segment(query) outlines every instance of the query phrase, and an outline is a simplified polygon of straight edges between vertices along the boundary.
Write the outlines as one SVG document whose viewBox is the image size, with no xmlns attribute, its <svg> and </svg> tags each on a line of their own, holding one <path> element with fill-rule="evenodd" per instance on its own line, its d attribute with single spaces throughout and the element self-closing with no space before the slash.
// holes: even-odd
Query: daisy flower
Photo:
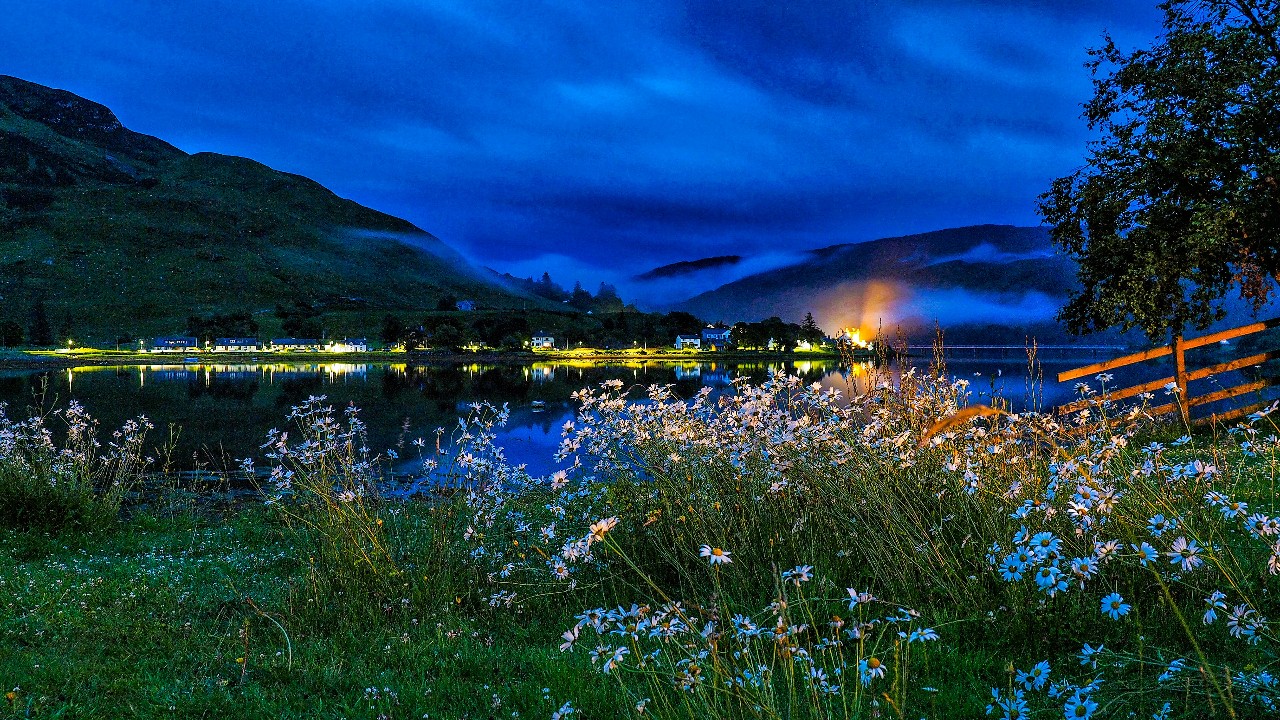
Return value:
<svg viewBox="0 0 1280 720">
<path fill-rule="evenodd" d="M 797 585 L 812 579 L 812 575 L 813 567 L 808 565 L 802 565 L 790 570 L 784 571 L 781 576 L 783 580 L 791 580 Z"/>
<path fill-rule="evenodd" d="M 1159 553 L 1149 543 L 1145 542 L 1131 546 L 1137 554 L 1137 558 L 1142 566 L 1146 566 L 1158 559 Z"/>
<path fill-rule="evenodd" d="M 1165 672 L 1158 677 L 1158 682 L 1166 682 L 1172 679 L 1185 668 L 1187 661 L 1180 658 L 1172 661 Z"/>
<path fill-rule="evenodd" d="M 618 517 L 611 517 L 599 521 L 591 525 L 589 531 L 589 542 L 595 542 L 602 541 L 606 533 L 613 529 L 617 525 Z"/>
<path fill-rule="evenodd" d="M 1081 692 L 1076 692 L 1067 702 L 1064 707 L 1064 717 L 1068 720 L 1086 720 L 1092 717 L 1093 713 L 1099 705 Z"/>
<path fill-rule="evenodd" d="M 935 630 L 931 628 L 922 628 L 913 631 L 908 638 L 908 643 L 916 642 L 935 641 L 939 639 L 939 636 Z"/>
<path fill-rule="evenodd" d="M 1028 706 L 1024 697 L 1024 691 L 1020 689 L 1014 691 L 1012 696 L 1003 696 L 998 688 L 992 688 L 993 702 L 987 706 L 986 711 L 988 715 L 992 714 L 997 710 L 1003 711 L 1001 720 L 1013 720 L 1017 718 L 1026 718 L 1028 711 Z"/>
<path fill-rule="evenodd" d="M 1117 620 L 1121 617 L 1128 614 L 1130 610 L 1130 605 L 1124 602 L 1123 597 L 1118 593 L 1114 592 L 1101 599 L 1101 613 L 1108 616 L 1113 620 Z"/>
<path fill-rule="evenodd" d="M 1085 557 L 1081 558 L 1076 558 L 1071 561 L 1070 566 L 1072 573 L 1080 579 L 1081 586 L 1083 587 L 1084 581 L 1090 578 L 1097 573 L 1098 567 L 1096 559 L 1092 557 Z"/>
<path fill-rule="evenodd" d="M 1022 579 L 1024 566 L 1015 555 L 1010 555 L 1003 560 L 1000 566 L 1000 572 L 1002 579 L 1008 582 L 1015 582 Z"/>
<path fill-rule="evenodd" d="M 885 677 L 885 668 L 882 662 L 876 657 L 870 657 L 859 661 L 858 665 L 861 681 L 864 686 L 869 686 L 874 679 Z"/>
<path fill-rule="evenodd" d="M 1039 559 L 1045 559 L 1057 554 L 1061 544 L 1061 540 L 1054 536 L 1053 532 L 1045 531 L 1035 535 L 1031 540 L 1030 545 L 1031 550 Z"/>
<path fill-rule="evenodd" d="M 1104 651 L 1105 645 L 1101 644 L 1095 648 L 1086 642 L 1080 654 L 1080 661 L 1081 665 L 1089 665 L 1095 668 L 1097 667 L 1097 662 L 1096 655 Z"/>
<path fill-rule="evenodd" d="M 1178 524 L 1176 519 L 1166 519 L 1162 514 L 1158 514 L 1149 519 L 1148 524 L 1148 531 L 1155 537 L 1160 537 L 1164 532 L 1176 529 Z"/>
<path fill-rule="evenodd" d="M 1179 537 L 1173 542 L 1170 552 L 1166 553 L 1173 565 L 1181 565 L 1184 570 L 1191 571 L 1203 563 L 1203 558 L 1199 555 L 1202 550 L 1193 539 L 1189 541 L 1184 537 Z"/>
<path fill-rule="evenodd" d="M 845 588 L 849 597 L 849 610 L 854 610 L 859 604 L 863 604 L 875 601 L 875 597 L 869 593 L 861 592 L 853 588 Z"/>
<path fill-rule="evenodd" d="M 717 547 L 713 547 L 708 545 L 702 545 L 700 549 L 700 556 L 707 558 L 711 565 L 724 564 L 731 563 L 730 552 Z"/>
<path fill-rule="evenodd" d="M 615 669 L 620 665 L 626 655 L 630 653 L 630 649 L 625 646 L 620 646 L 614 650 L 612 656 L 603 663 L 602 670 L 606 674 Z"/>
<path fill-rule="evenodd" d="M 749 617 L 739 614 L 735 614 L 732 619 L 732 623 L 740 636 L 745 637 L 753 637 L 759 634 L 760 632 L 756 624 Z"/>
<path fill-rule="evenodd" d="M 1206 609 L 1203 616 L 1202 622 L 1207 625 L 1215 622 L 1218 616 L 1217 611 L 1221 609 L 1225 611 L 1227 607 L 1225 601 L 1226 595 L 1219 590 L 1215 590 L 1211 595 L 1205 598 Z"/>
<path fill-rule="evenodd" d="M 558 647 L 562 652 L 566 652 L 572 650 L 578 639 L 580 632 L 580 625 L 576 625 L 561 635 L 564 642 Z"/>
<path fill-rule="evenodd" d="M 1253 536 L 1258 538 L 1275 534 L 1280 528 L 1280 523 L 1275 519 L 1267 516 L 1261 513 L 1255 513 L 1246 519 L 1246 527 Z"/>
<path fill-rule="evenodd" d="M 1035 576 L 1035 580 L 1040 590 L 1051 597 L 1055 596 L 1057 592 L 1066 591 L 1068 584 L 1060 569 L 1055 566 L 1046 566 L 1039 569 Z"/>
<path fill-rule="evenodd" d="M 1016 681 L 1027 689 L 1032 690 L 1038 690 L 1044 687 L 1047 682 L 1051 670 L 1050 665 L 1047 660 L 1037 663 L 1030 671 L 1018 671 L 1016 677 Z"/>
</svg>

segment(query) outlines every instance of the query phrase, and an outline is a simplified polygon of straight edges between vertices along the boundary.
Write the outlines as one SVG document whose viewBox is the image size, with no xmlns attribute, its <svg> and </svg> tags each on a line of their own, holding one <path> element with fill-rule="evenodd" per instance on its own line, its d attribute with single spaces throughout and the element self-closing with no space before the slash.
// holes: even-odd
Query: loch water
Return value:
<svg viewBox="0 0 1280 720">
<path fill-rule="evenodd" d="M 735 377 L 761 382 L 774 372 L 786 372 L 851 394 L 865 391 L 874 372 L 870 365 L 843 365 L 832 359 L 757 362 L 655 361 L 631 362 L 536 362 L 525 364 L 442 364 L 391 362 L 161 362 L 145 365 L 87 366 L 56 370 L 0 370 L 0 398 L 11 418 L 64 407 L 71 399 L 83 404 L 98 421 L 105 435 L 128 419 L 145 414 L 156 426 L 148 438 L 158 455 L 167 446 L 171 468 L 231 469 L 242 458 L 262 459 L 261 446 L 270 428 L 285 428 L 290 407 L 323 394 L 337 410 L 354 404 L 368 427 L 370 448 L 377 452 L 398 448 L 402 456 L 410 454 L 412 439 L 422 437 L 434 448 L 437 428 L 453 429 L 472 403 L 485 401 L 510 407 L 510 419 L 498 436 L 512 461 L 526 463 L 535 475 L 553 471 L 562 426 L 576 411 L 571 395 L 577 390 L 617 378 L 628 386 L 671 385 L 685 398 L 708 386 L 715 392 L 729 392 Z M 1055 383 L 1056 373 L 1101 359 L 1088 353 L 1042 354 L 1032 373 L 1023 352 L 954 352 L 947 356 L 948 373 L 969 381 L 972 402 L 989 402 L 992 393 L 1005 398 L 1016 408 L 1048 408 L 1073 398 L 1075 383 Z M 927 350 L 879 371 L 892 376 L 906 366 L 929 364 Z M 1125 373 L 1117 373 L 1115 384 L 1126 381 Z"/>
</svg>

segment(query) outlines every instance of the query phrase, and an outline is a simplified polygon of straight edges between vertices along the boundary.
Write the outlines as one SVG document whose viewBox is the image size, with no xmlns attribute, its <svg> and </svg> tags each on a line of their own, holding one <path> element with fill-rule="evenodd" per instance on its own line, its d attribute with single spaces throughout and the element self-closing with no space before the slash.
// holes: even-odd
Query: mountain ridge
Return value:
<svg viewBox="0 0 1280 720">
<path fill-rule="evenodd" d="M 722 255 L 687 261 L 680 261 L 656 267 L 648 271 L 634 276 L 632 280 L 645 281 L 683 276 L 714 268 L 737 265 L 744 259 L 741 255 Z"/>
</svg>

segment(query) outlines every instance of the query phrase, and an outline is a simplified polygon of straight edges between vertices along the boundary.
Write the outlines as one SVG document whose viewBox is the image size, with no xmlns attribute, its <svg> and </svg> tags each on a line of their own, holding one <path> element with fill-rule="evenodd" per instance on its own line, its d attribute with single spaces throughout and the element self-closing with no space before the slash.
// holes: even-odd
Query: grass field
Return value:
<svg viewBox="0 0 1280 720">
<path fill-rule="evenodd" d="M 514 623 L 451 600 L 447 585 L 416 588 L 412 600 L 368 625 L 342 622 L 340 607 L 304 614 L 289 604 L 292 585 L 305 579 L 305 562 L 266 512 L 248 509 L 216 517 L 138 515 L 110 532 L 53 535 L 6 531 L 0 575 L 5 595 L 0 636 L 0 681 L 14 694 L 3 710 L 13 717 L 441 717 L 505 717 L 518 708 L 533 716 L 549 716 L 553 699 L 571 698 L 598 717 L 624 716 L 611 704 L 607 679 L 591 675 L 585 655 L 563 657 L 556 648 L 560 619 L 571 624 L 572 616 Z"/>
<path fill-rule="evenodd" d="M 303 405 L 265 441 L 261 461 L 273 469 L 262 494 L 225 506 L 195 488 L 150 488 L 141 504 L 126 498 L 144 455 L 139 425 L 95 448 L 76 408 L 54 418 L 0 422 L 0 499 L 6 509 L 0 547 L 0 685 L 11 717 L 660 718 L 1272 717 L 1277 710 L 1275 613 L 1280 550 L 1274 486 L 1280 455 L 1269 413 L 1234 428 L 1193 436 L 1111 408 L 1110 422 L 1060 426 L 1053 418 L 967 405 L 965 384 L 938 373 L 907 374 L 850 403 L 781 375 L 721 398 L 676 399 L 667 388 L 627 389 L 614 382 L 579 393 L 580 415 L 564 432 L 563 471 L 538 479 L 507 463 L 491 432 L 506 418 L 503 409 L 479 405 L 450 438 L 407 438 L 403 447 L 378 453 L 363 447 L 359 414 L 337 415 L 318 398 Z M 407 502 L 378 497 L 379 466 L 393 453 L 421 453 L 428 470 L 458 489 Z M 42 432 L 60 421 L 73 426 L 66 445 Z"/>
</svg>

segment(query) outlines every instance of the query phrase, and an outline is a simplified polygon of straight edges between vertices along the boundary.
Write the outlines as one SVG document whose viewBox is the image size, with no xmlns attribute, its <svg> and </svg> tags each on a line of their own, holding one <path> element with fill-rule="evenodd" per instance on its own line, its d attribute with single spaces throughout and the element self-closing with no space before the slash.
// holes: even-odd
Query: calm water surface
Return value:
<svg viewBox="0 0 1280 720">
<path fill-rule="evenodd" d="M 518 365 L 422 365 L 390 363 L 164 364 L 107 367 L 89 366 L 57 371 L 0 371 L 0 401 L 9 405 L 9 415 L 23 415 L 35 406 L 62 407 L 71 399 L 81 402 L 108 430 L 141 413 L 157 425 L 150 438 L 158 446 L 174 434 L 172 464 L 182 469 L 203 466 L 217 469 L 234 467 L 237 458 L 262 457 L 259 448 L 269 428 L 283 427 L 290 407 L 313 395 L 325 395 L 336 408 L 356 404 L 370 431 L 370 448 L 393 448 L 421 436 L 433 443 L 436 427 L 452 428 L 471 402 L 509 403 L 512 415 L 500 438 L 512 460 L 527 463 L 535 474 L 552 471 L 561 426 L 575 411 L 569 396 L 576 390 L 618 378 L 629 385 L 672 384 L 683 397 L 693 395 L 704 385 L 723 390 L 738 376 L 763 381 L 771 371 L 785 371 L 848 393 L 866 390 L 868 366 L 843 367 L 830 360 L 759 363 L 661 362 L 627 363 L 553 362 Z M 949 373 L 970 380 L 975 402 L 984 402 L 994 390 L 1022 408 L 1030 396 L 1027 360 L 1017 352 L 960 352 L 948 357 Z M 1100 359 L 1086 354 L 1041 357 L 1045 381 L 1039 399 L 1046 407 L 1071 399 L 1074 383 L 1056 384 L 1055 373 Z M 1141 380 L 1168 369 L 1149 367 Z M 913 358 L 910 363 L 927 363 L 927 358 Z"/>
</svg>

